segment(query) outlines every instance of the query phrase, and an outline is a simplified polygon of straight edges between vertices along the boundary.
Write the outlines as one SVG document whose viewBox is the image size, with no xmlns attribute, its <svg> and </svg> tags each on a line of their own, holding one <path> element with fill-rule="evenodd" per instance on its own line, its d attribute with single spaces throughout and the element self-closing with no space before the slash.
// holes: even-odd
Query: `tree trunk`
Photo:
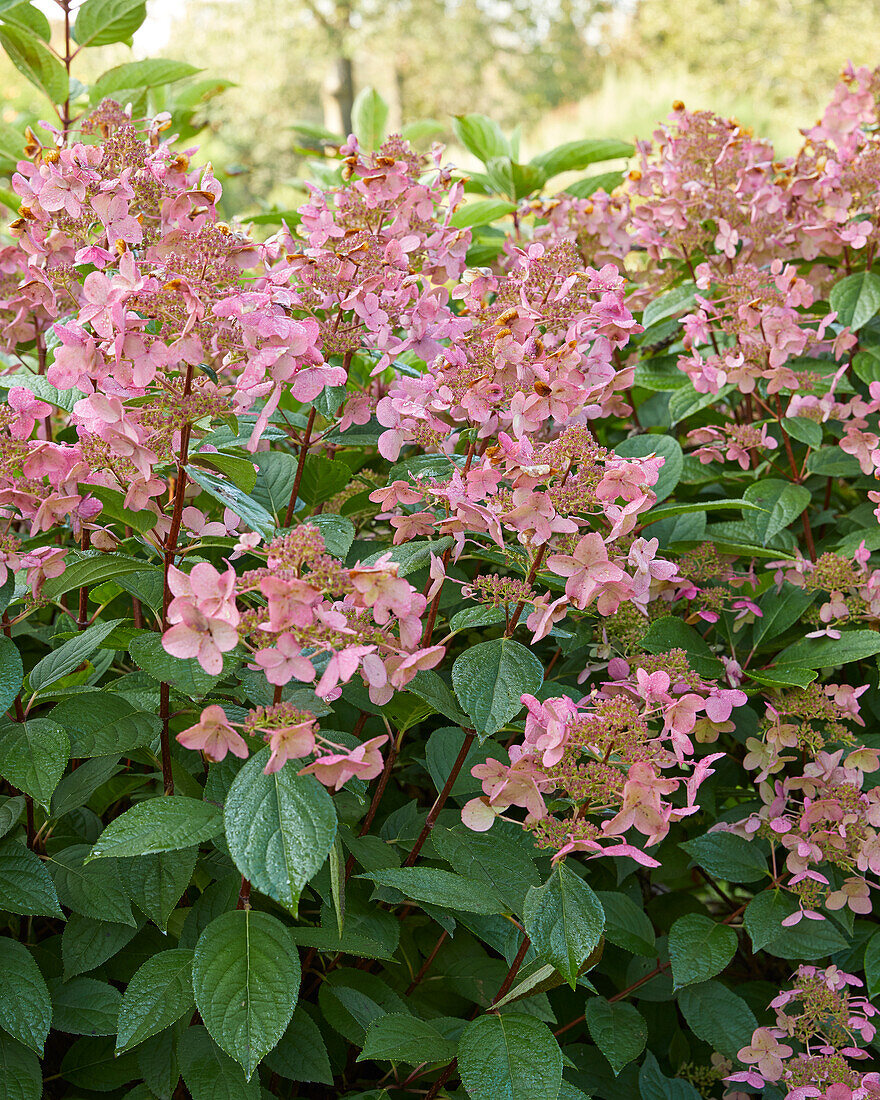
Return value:
<svg viewBox="0 0 880 1100">
<path fill-rule="evenodd" d="M 325 81 L 323 91 L 324 123 L 327 130 L 347 136 L 352 132 L 352 109 L 354 98 L 354 79 L 352 58 L 340 54 L 333 63 Z"/>
</svg>

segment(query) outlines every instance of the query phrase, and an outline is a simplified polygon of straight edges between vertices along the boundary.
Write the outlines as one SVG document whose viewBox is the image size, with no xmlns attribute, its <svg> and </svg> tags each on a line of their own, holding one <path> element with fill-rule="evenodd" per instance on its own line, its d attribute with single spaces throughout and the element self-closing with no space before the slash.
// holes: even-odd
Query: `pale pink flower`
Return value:
<svg viewBox="0 0 880 1100">
<path fill-rule="evenodd" d="M 288 760 L 299 759 L 308 755 L 315 750 L 315 717 L 310 714 L 304 714 L 299 722 L 279 729 L 273 729 L 269 735 L 271 754 L 264 770 L 264 774 L 271 774 L 278 771 Z"/>
<path fill-rule="evenodd" d="M 220 675 L 223 669 L 223 653 L 233 650 L 239 642 L 238 631 L 224 618 L 209 618 L 195 606 L 184 604 L 179 611 L 179 620 L 162 635 L 163 648 L 171 655 L 181 658 L 196 658 L 204 671 L 212 675 Z"/>
<path fill-rule="evenodd" d="M 379 748 L 388 740 L 388 735 L 380 735 L 365 742 L 349 752 L 331 754 L 319 758 L 301 770 L 299 774 L 314 774 L 319 782 L 338 791 L 349 779 L 355 777 L 368 781 L 379 775 L 383 767 L 383 759 Z"/>
<path fill-rule="evenodd" d="M 204 752 L 206 756 L 215 761 L 222 761 L 229 752 L 242 759 L 247 758 L 248 750 L 246 743 L 230 724 L 222 707 L 218 705 L 210 705 L 202 711 L 199 722 L 178 734 L 177 739 L 180 744 L 189 749 Z"/>
<path fill-rule="evenodd" d="M 773 1081 L 779 1080 L 784 1070 L 784 1060 L 792 1055 L 794 1049 L 784 1044 L 780 1044 L 773 1028 L 759 1028 L 754 1031 L 750 1045 L 740 1049 L 737 1056 L 741 1062 L 755 1065 L 766 1080 Z"/>
<path fill-rule="evenodd" d="M 302 647 L 290 633 L 283 633 L 277 639 L 274 645 L 258 650 L 254 657 L 255 667 L 262 669 L 268 682 L 277 686 L 284 686 L 293 679 L 304 682 L 313 681 L 315 674 L 315 670 L 310 660 L 302 654 Z"/>
<path fill-rule="evenodd" d="M 585 609 L 604 585 L 623 580 L 627 576 L 619 566 L 609 561 L 606 547 L 601 535 L 597 533 L 590 533 L 579 540 L 573 555 L 553 554 L 547 560 L 548 568 L 557 575 L 567 577 L 565 590 L 572 603 L 581 610 Z"/>
</svg>

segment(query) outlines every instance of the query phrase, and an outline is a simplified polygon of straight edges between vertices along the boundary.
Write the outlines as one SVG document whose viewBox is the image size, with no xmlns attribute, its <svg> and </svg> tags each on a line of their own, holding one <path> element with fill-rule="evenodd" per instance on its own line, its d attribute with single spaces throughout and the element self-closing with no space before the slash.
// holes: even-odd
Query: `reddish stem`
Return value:
<svg viewBox="0 0 880 1100">
<path fill-rule="evenodd" d="M 525 582 L 527 587 L 531 586 L 537 574 L 546 551 L 547 544 L 543 543 L 539 548 L 528 574 Z M 520 617 L 525 606 L 525 600 L 521 600 L 515 607 L 505 631 L 505 636 L 510 637 L 513 633 L 518 623 Z"/>
<path fill-rule="evenodd" d="M 447 930 L 443 930 L 440 935 L 431 951 L 422 964 L 419 970 L 405 992 L 405 996 L 409 996 L 423 980 L 434 961 L 440 949 L 448 936 Z"/>
<path fill-rule="evenodd" d="M 181 525 L 187 479 L 186 468 L 192 425 L 185 423 L 180 432 L 180 446 L 170 528 L 164 544 L 163 579 L 162 634 L 168 629 L 168 610 L 171 600 L 169 577 L 176 556 L 178 539 Z M 160 742 L 164 792 L 168 796 L 174 793 L 174 783 L 170 747 L 170 685 L 164 681 L 160 685 L 160 715 L 162 726 Z M 189 365 L 185 376 L 183 398 L 187 397 L 191 391 L 193 375 L 193 366 Z"/>
<path fill-rule="evenodd" d="M 475 738 L 475 730 L 467 730 L 460 750 L 449 774 L 443 786 L 429 812 L 424 825 L 412 849 L 404 862 L 403 867 L 411 867 L 418 857 L 423 846 L 433 828 L 439 814 L 449 796 Z"/>
<path fill-rule="evenodd" d="M 313 405 L 310 412 L 302 442 L 299 457 L 295 478 L 284 520 L 284 527 L 290 527 L 304 470 L 305 462 L 309 448 L 313 428 L 316 415 L 316 410 Z"/>
</svg>

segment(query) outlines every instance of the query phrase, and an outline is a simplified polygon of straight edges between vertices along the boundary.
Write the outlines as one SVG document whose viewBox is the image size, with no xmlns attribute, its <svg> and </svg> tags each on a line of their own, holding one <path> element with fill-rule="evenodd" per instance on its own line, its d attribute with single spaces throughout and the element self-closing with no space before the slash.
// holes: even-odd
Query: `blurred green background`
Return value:
<svg viewBox="0 0 880 1100">
<path fill-rule="evenodd" d="M 148 0 L 148 19 L 130 47 L 117 44 L 89 52 L 74 70 L 84 80 L 131 58 L 160 55 L 190 62 L 203 70 L 205 96 L 195 112 L 201 156 L 212 161 L 224 184 L 226 210 L 250 211 L 296 204 L 306 138 L 296 124 L 309 123 L 313 142 L 323 129 L 335 134 L 347 128 L 353 95 L 366 86 L 375 87 L 389 104 L 391 129 L 416 120 L 435 120 L 419 129 L 422 148 L 435 139 L 450 142 L 449 157 L 466 168 L 470 159 L 452 143 L 449 116 L 473 110 L 493 116 L 509 131 L 519 128 L 523 159 L 561 142 L 583 137 L 647 137 L 675 100 L 735 117 L 776 142 L 781 153 L 792 152 L 798 142 L 798 127 L 813 124 L 844 63 L 880 65 L 880 3 L 872 0 L 501 0 Z M 2 122 L 17 124 L 39 116 L 39 96 L 1 56 Z M 36 0 L 53 22 L 59 14 L 51 0 Z"/>
</svg>

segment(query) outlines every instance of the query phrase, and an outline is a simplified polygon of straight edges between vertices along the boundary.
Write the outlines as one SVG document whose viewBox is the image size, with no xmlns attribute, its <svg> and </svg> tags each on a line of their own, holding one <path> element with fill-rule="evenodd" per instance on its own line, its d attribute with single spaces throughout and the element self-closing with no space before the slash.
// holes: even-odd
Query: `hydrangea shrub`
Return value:
<svg viewBox="0 0 880 1100">
<path fill-rule="evenodd" d="M 5 400 L 0 413 L 0 695 L 0 831 L 2 1096 L 148 1100 L 283 1097 L 717 1100 L 880 1097 L 872 997 L 880 986 L 880 935 L 872 916 L 880 862 L 880 563 L 880 277 L 871 270 L 880 238 L 880 72 L 847 68 L 824 115 L 788 160 L 735 122 L 677 104 L 649 142 L 576 141 L 522 164 L 514 143 L 481 114 L 455 119 L 456 137 L 485 167 L 470 174 L 383 131 L 383 104 L 373 92 L 359 98 L 356 133 L 325 152 L 299 210 L 231 225 L 218 218 L 219 183 L 177 136 L 192 104 L 151 115 L 151 88 L 187 75 L 155 60 L 112 69 L 90 89 L 66 78 L 77 49 L 127 38 L 143 19 L 143 2 L 87 0 L 68 23 L 63 65 L 28 21 L 1 25 L 0 43 L 56 106 L 56 122 L 30 132 L 12 181 L 18 210 L 0 254 Z M 629 171 L 587 175 L 559 192 L 557 176 L 628 155 Z"/>
</svg>

